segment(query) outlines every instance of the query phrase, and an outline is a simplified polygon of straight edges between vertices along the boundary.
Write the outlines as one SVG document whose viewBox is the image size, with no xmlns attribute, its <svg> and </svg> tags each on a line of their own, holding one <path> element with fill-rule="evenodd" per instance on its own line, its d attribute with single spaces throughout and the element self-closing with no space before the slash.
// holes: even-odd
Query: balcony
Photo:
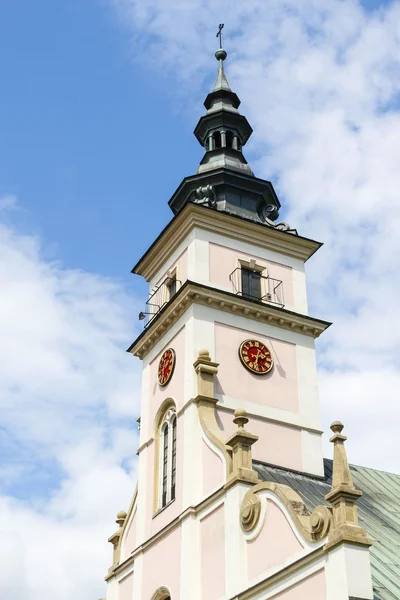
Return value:
<svg viewBox="0 0 400 600">
<path fill-rule="evenodd" d="M 229 279 L 232 284 L 234 294 L 253 300 L 267 304 L 276 305 L 283 309 L 284 305 L 283 288 L 282 281 L 267 276 L 263 276 L 260 272 L 249 269 L 239 267 L 230 274 Z"/>
<path fill-rule="evenodd" d="M 182 282 L 173 277 L 168 277 L 158 286 L 157 286 L 147 301 L 145 306 L 145 310 L 139 313 L 139 320 L 144 321 L 144 327 L 146 328 L 158 313 L 172 298 L 180 288 L 182 286 Z"/>
</svg>

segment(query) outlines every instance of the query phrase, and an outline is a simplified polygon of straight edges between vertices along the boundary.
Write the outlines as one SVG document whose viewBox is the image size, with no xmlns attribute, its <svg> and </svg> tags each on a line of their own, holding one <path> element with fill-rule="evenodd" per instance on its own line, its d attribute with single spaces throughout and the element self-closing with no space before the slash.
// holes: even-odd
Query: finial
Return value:
<svg viewBox="0 0 400 600">
<path fill-rule="evenodd" d="M 224 24 L 219 24 L 219 28 L 216 37 L 219 37 L 220 46 L 218 50 L 216 51 L 215 55 L 217 60 L 221 61 L 225 60 L 227 56 L 227 52 L 222 48 L 222 30 L 224 26 Z"/>
<path fill-rule="evenodd" d="M 253 470 L 251 446 L 258 440 L 259 437 L 249 432 L 244 429 L 245 424 L 248 423 L 247 412 L 242 408 L 235 409 L 233 422 L 238 425 L 238 429 L 232 434 L 226 442 L 232 457 L 232 469 L 229 475 L 226 485 L 230 485 L 233 481 L 239 480 L 254 483 L 258 481 L 258 474 Z"/>
<path fill-rule="evenodd" d="M 247 413 L 245 409 L 239 409 L 236 409 L 234 413 L 235 417 L 233 420 L 234 423 L 238 425 L 238 429 L 244 429 L 244 425 L 245 425 L 250 421 L 247 417 Z"/>
<path fill-rule="evenodd" d="M 326 549 L 343 542 L 354 543 L 367 546 L 372 545 L 366 536 L 365 530 L 359 526 L 358 522 L 357 505 L 357 501 L 362 494 L 360 490 L 356 489 L 354 485 L 344 443 L 347 438 L 341 433 L 344 427 L 340 421 L 336 421 L 331 424 L 331 429 L 334 434 L 330 439 L 334 446 L 334 455 L 332 469 L 332 486 L 331 490 L 324 498 L 331 503 L 333 514 L 333 526 L 330 532 Z"/>
<path fill-rule="evenodd" d="M 222 29 L 224 28 L 224 24 L 219 24 L 218 33 L 217 31 L 216 37 L 218 37 L 220 38 L 219 43 L 220 41 L 220 49 L 222 49 Z"/>
<path fill-rule="evenodd" d="M 337 433 L 341 434 L 342 430 L 343 430 L 344 426 L 340 421 L 335 421 L 331 424 L 330 429 L 331 429 L 333 433 L 337 434 Z"/>
<path fill-rule="evenodd" d="M 122 510 L 117 513 L 117 517 L 116 522 L 120 527 L 122 527 L 124 523 L 127 516 L 127 513 L 124 511 Z"/>
<path fill-rule="evenodd" d="M 209 352 L 208 350 L 203 348 L 199 350 L 199 354 L 198 357 L 202 360 L 210 361 L 211 360 L 210 357 Z"/>
<path fill-rule="evenodd" d="M 220 48 L 215 53 L 216 60 L 223 61 L 225 60 L 227 56 L 227 52 L 224 49 Z"/>
</svg>

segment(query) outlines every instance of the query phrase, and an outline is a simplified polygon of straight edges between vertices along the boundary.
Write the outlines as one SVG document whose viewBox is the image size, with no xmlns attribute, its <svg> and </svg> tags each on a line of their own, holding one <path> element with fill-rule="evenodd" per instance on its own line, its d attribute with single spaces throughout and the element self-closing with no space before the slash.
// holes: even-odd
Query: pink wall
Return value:
<svg viewBox="0 0 400 600">
<path fill-rule="evenodd" d="M 216 361 L 220 364 L 218 372 L 216 389 L 217 393 L 284 410 L 299 414 L 299 403 L 297 379 L 296 345 L 271 338 L 265 337 L 254 331 L 248 331 L 216 323 L 215 328 L 215 351 Z M 238 351 L 240 344 L 248 338 L 253 338 L 265 343 L 271 352 L 274 362 L 274 366 L 271 372 L 262 376 L 251 373 L 243 366 L 239 358 Z"/>
<path fill-rule="evenodd" d="M 271 600 L 326 600 L 326 590 L 325 575 L 323 570 L 321 570 L 294 586 L 283 592 L 272 597 Z"/>
<path fill-rule="evenodd" d="M 209 600 L 216 600 L 225 594 L 225 538 L 224 515 L 224 507 L 222 506 L 215 510 L 200 522 L 201 540 L 201 579 L 202 583 L 201 594 L 201 598 Z"/>
<path fill-rule="evenodd" d="M 167 587 L 171 593 L 172 600 L 179 600 L 180 596 L 181 534 L 181 527 L 177 527 L 170 533 L 149 548 L 143 555 L 143 587 L 142 598 L 146 600 L 150 600 L 157 589 L 163 586 Z"/>
<path fill-rule="evenodd" d="M 251 580 L 270 569 L 279 565 L 284 561 L 292 557 L 303 549 L 295 535 L 286 517 L 280 508 L 273 501 L 264 499 L 263 502 L 266 502 L 266 512 L 265 521 L 262 530 L 256 538 L 247 543 L 247 561 L 248 577 Z"/>
<path fill-rule="evenodd" d="M 132 552 L 136 547 L 136 518 L 137 514 L 136 509 L 133 516 L 128 526 L 124 535 L 122 550 L 121 557 L 121 562 L 130 556 Z"/>
<path fill-rule="evenodd" d="M 293 427 L 271 422 L 251 416 L 249 416 L 249 422 L 246 426 L 246 430 L 258 436 L 259 440 L 252 446 L 252 459 L 300 471 L 303 469 L 301 431 Z M 217 419 L 221 428 L 222 434 L 222 439 L 227 440 L 237 427 L 232 422 L 234 417 L 233 412 L 222 408 L 217 408 Z"/>
<path fill-rule="evenodd" d="M 182 284 L 187 280 L 188 268 L 188 258 L 187 249 L 185 249 L 175 262 L 166 270 L 156 283 L 155 286 L 160 285 L 164 280 L 168 271 L 173 271 L 176 267 L 176 279 L 180 281 Z"/>
<path fill-rule="evenodd" d="M 207 446 L 206 442 L 202 439 L 203 479 L 203 494 L 205 498 L 225 483 L 225 465 L 220 457 Z"/>
<path fill-rule="evenodd" d="M 132 600 L 133 590 L 133 573 L 131 573 L 119 582 L 118 591 L 118 600 Z"/>
<path fill-rule="evenodd" d="M 149 429 L 146 433 L 148 438 L 153 436 L 155 423 L 154 422 L 157 412 L 162 402 L 168 398 L 173 398 L 176 404 L 177 411 L 181 408 L 184 402 L 184 364 L 185 342 L 185 328 L 183 327 L 163 348 L 160 352 L 150 364 L 150 385 L 149 394 L 150 398 Z M 176 354 L 176 361 L 174 373 L 169 383 L 163 387 L 158 384 L 158 367 L 161 356 L 166 349 L 171 347 L 174 349 Z"/>
<path fill-rule="evenodd" d="M 289 309 L 294 309 L 293 281 L 292 268 L 271 261 L 267 261 L 256 256 L 241 253 L 237 251 L 215 244 L 209 243 L 210 269 L 210 285 L 220 286 L 225 288 L 229 291 L 233 291 L 232 284 L 229 280 L 229 276 L 235 269 L 239 267 L 239 260 L 249 261 L 250 259 L 254 259 L 258 265 L 262 266 L 268 271 L 263 274 L 282 281 L 285 307 Z"/>
</svg>

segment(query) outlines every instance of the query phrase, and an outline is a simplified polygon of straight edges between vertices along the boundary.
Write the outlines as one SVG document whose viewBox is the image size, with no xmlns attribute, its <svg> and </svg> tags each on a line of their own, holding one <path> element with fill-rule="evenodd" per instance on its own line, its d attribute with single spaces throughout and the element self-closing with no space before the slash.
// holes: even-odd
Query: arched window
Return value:
<svg viewBox="0 0 400 600">
<path fill-rule="evenodd" d="M 226 147 L 228 148 L 232 148 L 233 146 L 233 137 L 234 137 L 232 132 L 230 131 L 226 131 Z"/>
<path fill-rule="evenodd" d="M 169 591 L 166 587 L 163 587 L 158 589 L 152 597 L 152 600 L 171 600 L 170 592 Z"/>
<path fill-rule="evenodd" d="M 160 458 L 160 466 L 159 471 L 160 479 L 159 508 L 163 508 L 171 501 L 175 499 L 176 487 L 176 470 L 177 420 L 175 408 L 170 407 L 165 413 L 161 423 L 159 436 Z"/>
<path fill-rule="evenodd" d="M 221 148 L 221 133 L 218 131 L 217 131 L 213 133 L 214 144 L 214 148 L 216 149 Z"/>
</svg>

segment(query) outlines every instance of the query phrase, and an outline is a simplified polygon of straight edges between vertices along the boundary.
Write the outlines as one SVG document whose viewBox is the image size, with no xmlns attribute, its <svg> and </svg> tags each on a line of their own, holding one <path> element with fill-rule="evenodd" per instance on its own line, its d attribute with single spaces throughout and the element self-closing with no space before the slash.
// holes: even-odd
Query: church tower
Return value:
<svg viewBox="0 0 400 600">
<path fill-rule="evenodd" d="M 282 483 L 284 474 L 318 482 L 325 481 L 314 340 L 331 324 L 308 314 L 304 263 L 322 246 L 278 219 L 280 203 L 271 182 L 256 177 L 242 152 L 253 130 L 239 110 L 240 100 L 229 86 L 223 66 L 228 54 L 221 48 L 215 53 L 219 64 L 215 86 L 204 101 L 206 111 L 193 131 L 205 154 L 195 174 L 184 179 L 169 201 L 172 219 L 132 270 L 149 282 L 149 298 L 141 315 L 145 328 L 128 350 L 143 363 L 137 487 L 128 511 L 117 513 L 118 530 L 109 540 L 114 547 L 113 562 L 107 576 L 107 600 L 216 600 L 275 599 L 279 600 L 373 598 L 369 562 L 369 541 L 358 523 L 356 502 L 361 493 L 354 488 L 347 462 L 341 424 L 336 423 L 332 440 L 335 446 L 334 479 L 321 506 L 308 506 L 298 490 Z"/>
</svg>

